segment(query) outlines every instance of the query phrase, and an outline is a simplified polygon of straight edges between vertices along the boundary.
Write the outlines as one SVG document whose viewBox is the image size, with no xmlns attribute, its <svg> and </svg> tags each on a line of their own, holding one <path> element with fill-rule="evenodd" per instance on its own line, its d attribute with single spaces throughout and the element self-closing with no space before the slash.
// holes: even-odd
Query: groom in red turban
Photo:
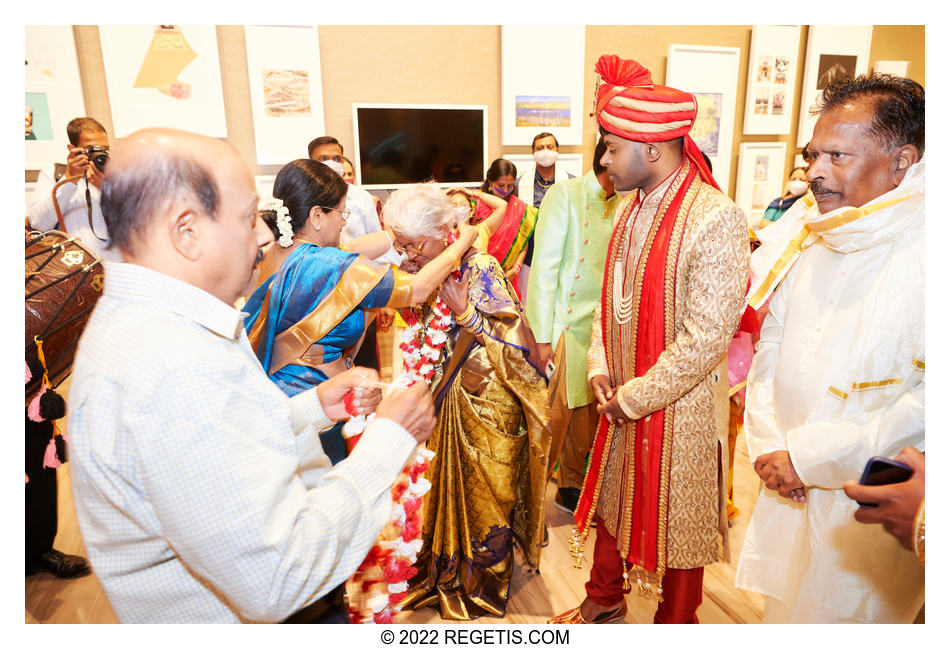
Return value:
<svg viewBox="0 0 950 649">
<path fill-rule="evenodd" d="M 696 97 L 686 92 L 653 84 L 650 72 L 635 61 L 602 55 L 595 68 L 599 76 L 594 110 L 607 150 L 601 160 L 618 192 L 631 192 L 617 208 L 607 257 L 603 295 L 595 313 L 588 374 L 601 417 L 575 516 L 572 550 L 578 568 L 592 523 L 596 520 L 596 539 L 586 597 L 580 606 L 549 620 L 554 623 L 602 623 L 626 617 L 625 595 L 636 582 L 640 596 L 658 601 L 654 623 L 697 622 L 696 611 L 702 599 L 703 567 L 729 555 L 725 493 L 727 461 L 721 461 L 728 434 L 728 379 L 726 352 L 743 312 L 749 254 L 747 222 L 741 210 L 720 191 L 688 133 L 696 115 Z"/>
</svg>

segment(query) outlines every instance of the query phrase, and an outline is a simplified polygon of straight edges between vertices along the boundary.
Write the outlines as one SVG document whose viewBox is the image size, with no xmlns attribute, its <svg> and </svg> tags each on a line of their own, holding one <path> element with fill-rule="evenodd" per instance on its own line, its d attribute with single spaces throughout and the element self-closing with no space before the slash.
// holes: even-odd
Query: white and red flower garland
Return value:
<svg viewBox="0 0 950 649">
<path fill-rule="evenodd" d="M 350 601 L 349 615 L 354 623 L 391 623 L 402 608 L 401 603 L 408 593 L 408 580 L 418 572 L 414 565 L 422 548 L 422 496 L 430 490 L 431 484 L 423 475 L 435 454 L 421 445 L 413 463 L 405 468 L 392 488 L 393 512 L 390 523 L 384 529 L 357 571 L 346 583 Z M 399 311 L 408 326 L 401 334 L 404 372 L 394 384 L 406 387 L 420 381 L 430 384 L 448 338 L 447 332 L 454 322 L 451 309 L 438 296 L 435 301 L 433 315 L 427 327 L 423 326 L 415 312 L 408 309 Z M 359 435 L 374 415 L 353 417 L 344 425 L 344 437 Z"/>
</svg>

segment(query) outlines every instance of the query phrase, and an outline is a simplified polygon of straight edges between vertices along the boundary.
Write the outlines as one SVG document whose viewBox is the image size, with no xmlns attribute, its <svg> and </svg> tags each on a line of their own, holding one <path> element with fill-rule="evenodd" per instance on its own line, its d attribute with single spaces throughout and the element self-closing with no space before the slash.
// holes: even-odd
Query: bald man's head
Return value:
<svg viewBox="0 0 950 649">
<path fill-rule="evenodd" d="M 232 305 L 252 280 L 253 269 L 260 256 L 260 250 L 272 237 L 268 229 L 258 223 L 256 186 L 250 170 L 230 145 L 209 137 L 168 129 L 146 129 L 119 140 L 113 151 L 102 185 L 102 208 L 113 244 L 117 245 L 127 261 L 144 266 L 194 285 Z"/>
<path fill-rule="evenodd" d="M 152 219 L 175 199 L 184 196 L 191 196 L 208 216 L 215 218 L 219 199 L 218 184 L 212 169 L 241 162 L 232 146 L 215 139 L 183 131 L 156 128 L 141 130 L 119 140 L 113 150 L 102 185 L 102 209 L 111 239 L 110 246 L 117 246 L 125 253 L 133 253 L 143 238 Z"/>
</svg>

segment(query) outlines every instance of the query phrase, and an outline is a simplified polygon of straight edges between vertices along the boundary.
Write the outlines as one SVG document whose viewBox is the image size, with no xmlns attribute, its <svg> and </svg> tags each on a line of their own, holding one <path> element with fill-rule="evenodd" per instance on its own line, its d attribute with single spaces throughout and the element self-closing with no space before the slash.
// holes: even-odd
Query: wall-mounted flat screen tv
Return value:
<svg viewBox="0 0 950 649">
<path fill-rule="evenodd" d="M 474 185 L 483 181 L 487 163 L 486 106 L 455 105 L 354 104 L 354 130 L 357 182 L 369 189 L 393 189 L 405 184 L 432 180 L 451 185 Z"/>
</svg>

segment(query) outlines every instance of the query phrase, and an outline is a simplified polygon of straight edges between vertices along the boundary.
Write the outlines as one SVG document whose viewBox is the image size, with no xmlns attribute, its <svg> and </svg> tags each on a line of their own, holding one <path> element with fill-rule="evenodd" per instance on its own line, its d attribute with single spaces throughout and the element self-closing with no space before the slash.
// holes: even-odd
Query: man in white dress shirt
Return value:
<svg viewBox="0 0 950 649">
<path fill-rule="evenodd" d="M 842 489 L 846 482 L 858 479 L 871 456 L 894 456 L 907 445 L 924 450 L 924 90 L 916 81 L 885 75 L 871 75 L 835 81 L 823 92 L 814 133 L 807 149 L 809 192 L 774 225 L 762 231 L 763 244 L 753 257 L 749 302 L 756 309 L 775 290 L 749 375 L 745 419 L 750 456 L 763 483 L 738 565 L 736 585 L 766 594 L 764 622 L 913 622 L 923 602 L 923 571 L 916 557 L 880 526 L 861 525 L 855 518 L 857 506 Z"/>
<path fill-rule="evenodd" d="M 229 144 L 207 137 L 162 128 L 136 132 L 117 143 L 103 182 L 103 208 L 112 243 L 122 251 L 126 264 L 107 263 L 106 286 L 82 336 L 73 370 L 68 427 L 72 449 L 72 478 L 77 515 L 90 559 L 120 622 L 214 622 L 283 621 L 345 621 L 337 588 L 357 568 L 392 513 L 391 484 L 435 424 L 431 398 L 421 384 L 380 401 L 380 392 L 359 387 L 379 378 L 373 370 L 354 368 L 290 399 L 267 378 L 247 341 L 241 313 L 230 306 L 247 291 L 261 247 L 272 238 L 257 217 L 257 197 L 252 173 Z M 354 389 L 359 413 L 377 412 L 352 455 L 333 468 L 319 443 L 318 431 L 345 416 L 344 395 Z"/>
</svg>

